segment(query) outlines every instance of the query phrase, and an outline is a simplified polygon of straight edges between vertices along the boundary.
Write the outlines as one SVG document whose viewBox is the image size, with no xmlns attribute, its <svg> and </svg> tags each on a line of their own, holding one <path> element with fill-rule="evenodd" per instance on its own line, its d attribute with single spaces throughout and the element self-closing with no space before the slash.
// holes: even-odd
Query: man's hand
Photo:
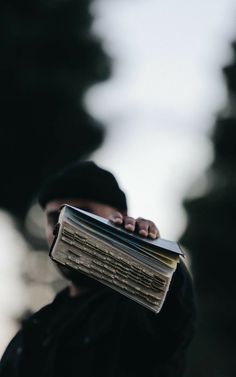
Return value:
<svg viewBox="0 0 236 377">
<path fill-rule="evenodd" d="M 158 229 L 154 223 L 153 222 L 140 217 L 136 219 L 135 219 L 131 217 L 122 215 L 120 212 L 116 212 L 110 216 L 109 220 L 115 224 L 116 225 L 123 225 L 124 229 L 130 232 L 134 232 L 144 237 L 154 239 L 160 237 L 160 234 Z"/>
</svg>

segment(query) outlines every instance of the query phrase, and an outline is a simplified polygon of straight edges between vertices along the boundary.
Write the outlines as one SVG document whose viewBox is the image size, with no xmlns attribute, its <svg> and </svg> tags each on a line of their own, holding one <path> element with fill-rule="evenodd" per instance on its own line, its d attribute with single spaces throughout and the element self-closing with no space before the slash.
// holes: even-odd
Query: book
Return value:
<svg viewBox="0 0 236 377">
<path fill-rule="evenodd" d="M 184 255 L 183 251 L 178 243 L 161 238 L 152 240 L 127 231 L 121 226 L 117 226 L 108 220 L 66 204 L 64 204 L 61 209 L 57 226 L 57 230 L 51 247 L 49 253 L 50 258 L 55 262 L 67 267 L 74 269 L 102 283 L 151 310 L 155 313 L 159 313 L 163 305 L 174 273 L 180 260 L 180 257 Z"/>
</svg>

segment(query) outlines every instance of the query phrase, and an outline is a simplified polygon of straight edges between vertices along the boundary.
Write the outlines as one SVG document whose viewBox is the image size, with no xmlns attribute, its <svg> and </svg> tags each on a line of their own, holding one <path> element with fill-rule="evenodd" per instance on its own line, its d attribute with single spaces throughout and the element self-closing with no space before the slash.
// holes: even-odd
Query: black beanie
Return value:
<svg viewBox="0 0 236 377">
<path fill-rule="evenodd" d="M 91 161 L 76 161 L 55 174 L 48 179 L 46 181 L 42 186 L 38 194 L 38 201 L 41 207 L 44 209 L 48 202 L 52 200 L 65 198 L 72 199 L 87 199 L 109 205 L 121 211 L 127 211 L 127 205 L 125 193 L 120 188 L 113 174 L 106 170 L 101 168 Z"/>
</svg>

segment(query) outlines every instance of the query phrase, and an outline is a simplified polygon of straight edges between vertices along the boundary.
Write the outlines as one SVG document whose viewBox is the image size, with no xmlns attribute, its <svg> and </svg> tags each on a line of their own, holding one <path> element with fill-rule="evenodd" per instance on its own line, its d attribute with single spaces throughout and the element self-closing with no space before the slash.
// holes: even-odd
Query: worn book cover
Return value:
<svg viewBox="0 0 236 377">
<path fill-rule="evenodd" d="M 120 225 L 120 227 L 113 224 L 108 220 L 79 209 L 75 207 L 65 204 L 61 209 L 56 235 L 49 254 L 52 260 L 56 262 L 85 274 L 112 288 L 122 294 L 151 310 L 157 313 L 161 310 L 163 304 L 178 262 L 183 253 L 178 243 L 160 238 L 153 240 L 144 238 L 136 234 L 125 231 Z"/>
</svg>

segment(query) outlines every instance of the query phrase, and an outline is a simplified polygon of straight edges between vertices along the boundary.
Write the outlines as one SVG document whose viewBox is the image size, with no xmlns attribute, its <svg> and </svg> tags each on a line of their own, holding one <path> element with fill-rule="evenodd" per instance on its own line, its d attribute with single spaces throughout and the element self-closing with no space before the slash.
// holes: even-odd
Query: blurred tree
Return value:
<svg viewBox="0 0 236 377">
<path fill-rule="evenodd" d="M 50 171 L 54 170 L 75 159 L 84 158 L 102 143 L 104 136 L 104 131 L 102 125 L 95 121 L 85 110 L 83 104 L 83 95 L 89 86 L 109 78 L 111 72 L 110 60 L 103 51 L 101 43 L 91 32 L 92 17 L 90 13 L 91 0 L 21 0 L 2 0 L 0 4 L 0 107 L 1 127 L 0 150 L 1 168 L 0 207 L 11 213 L 17 219 L 22 222 L 32 199 L 42 179 L 46 178 Z"/>
<path fill-rule="evenodd" d="M 234 55 L 232 63 L 222 69 L 228 90 L 228 103 L 218 116 L 212 134 L 212 140 L 214 148 L 214 159 L 207 173 L 208 179 L 208 187 L 206 192 L 203 196 L 193 199 L 186 199 L 183 203 L 187 213 L 188 225 L 180 241 L 190 251 L 198 305 L 198 326 L 196 336 L 191 349 L 189 365 L 188 377 L 207 377 L 211 376 L 234 377 L 236 369 L 235 348 L 236 329 L 234 325 L 236 316 L 235 292 L 236 280 L 235 268 L 236 264 L 235 241 L 236 215 L 236 90 L 236 43 L 232 44 Z"/>
</svg>

